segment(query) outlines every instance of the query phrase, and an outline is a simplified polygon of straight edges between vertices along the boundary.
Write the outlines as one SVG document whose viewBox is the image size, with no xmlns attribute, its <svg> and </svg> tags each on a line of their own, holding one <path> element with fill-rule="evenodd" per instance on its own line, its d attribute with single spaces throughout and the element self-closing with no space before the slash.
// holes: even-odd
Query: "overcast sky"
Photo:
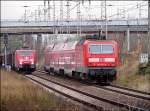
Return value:
<svg viewBox="0 0 150 111">
<path fill-rule="evenodd" d="M 143 18 L 147 18 L 148 14 L 147 5 L 147 1 L 107 1 L 107 15 L 108 19 L 117 18 L 117 17 L 128 18 L 139 18 L 141 14 L 142 19 Z M 22 18 L 26 8 L 27 11 L 28 19 L 35 19 L 35 10 L 39 9 L 37 8 L 39 7 L 42 11 L 43 9 L 44 2 L 42 1 L 1 1 L 1 19 L 20 19 Z M 99 1 L 91 1 L 91 2 L 90 6 L 88 1 L 85 1 L 82 5 L 82 2 L 80 6 L 81 8 L 81 13 L 82 19 L 100 19 L 101 15 L 101 2 Z M 76 19 L 77 17 L 77 2 L 70 2 L 70 10 L 71 8 L 70 14 L 70 18 L 72 19 Z M 55 1 L 56 17 L 58 20 L 60 17 L 60 1 Z M 67 3 L 65 0 L 63 3 L 63 18 L 66 18 L 67 14 L 67 9 L 66 7 Z M 50 4 L 51 5 L 50 10 L 50 14 L 52 20 L 53 18 L 53 1 L 51 1 Z M 41 16 L 42 20 L 44 17 L 45 16 Z M 124 13 L 118 14 L 120 15 L 116 14 L 122 12 Z M 24 6 L 29 6 L 25 8 Z M 141 9 L 139 8 L 141 5 Z"/>
</svg>

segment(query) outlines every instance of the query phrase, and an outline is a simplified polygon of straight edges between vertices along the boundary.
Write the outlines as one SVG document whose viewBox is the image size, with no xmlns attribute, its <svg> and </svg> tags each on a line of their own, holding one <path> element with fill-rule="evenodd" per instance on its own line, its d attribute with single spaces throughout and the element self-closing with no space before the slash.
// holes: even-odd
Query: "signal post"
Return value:
<svg viewBox="0 0 150 111">
<path fill-rule="evenodd" d="M 149 64 L 150 62 L 150 1 L 148 1 L 148 48 L 149 60 Z"/>
</svg>

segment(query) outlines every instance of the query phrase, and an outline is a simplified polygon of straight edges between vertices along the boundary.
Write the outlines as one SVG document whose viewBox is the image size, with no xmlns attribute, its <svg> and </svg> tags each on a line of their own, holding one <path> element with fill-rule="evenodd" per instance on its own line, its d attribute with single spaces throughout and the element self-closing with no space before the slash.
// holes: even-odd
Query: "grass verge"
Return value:
<svg viewBox="0 0 150 111">
<path fill-rule="evenodd" d="M 149 73 L 150 69 L 150 65 L 145 69 L 143 70 L 145 71 L 139 71 L 139 64 L 138 59 L 134 57 L 130 57 L 130 59 L 127 63 L 122 65 L 119 67 L 118 68 L 118 72 L 119 74 L 116 81 L 113 82 L 113 84 L 114 84 L 127 87 L 139 90 L 144 91 L 150 92 L 150 71 Z"/>
<path fill-rule="evenodd" d="M 22 76 L 17 74 L 14 72 L 12 72 L 1 70 L 1 111 L 56 111 L 54 110 L 61 111 L 78 111 L 79 109 L 77 106 L 72 104 L 73 103 L 66 102 L 61 98 L 57 97 L 53 94 L 51 94 L 40 87 L 34 84 L 33 83 Z"/>
</svg>

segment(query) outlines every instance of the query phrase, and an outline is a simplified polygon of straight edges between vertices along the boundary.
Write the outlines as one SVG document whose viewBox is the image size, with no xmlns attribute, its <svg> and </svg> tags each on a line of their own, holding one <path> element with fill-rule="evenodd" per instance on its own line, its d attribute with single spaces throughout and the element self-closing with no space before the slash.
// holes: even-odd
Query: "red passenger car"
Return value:
<svg viewBox="0 0 150 111">
<path fill-rule="evenodd" d="M 102 40 L 83 39 L 79 40 L 73 40 L 75 41 L 69 40 L 64 41 L 66 42 L 56 43 L 47 48 L 45 52 L 45 70 L 51 72 L 56 72 L 59 74 L 66 74 L 73 77 L 80 78 L 84 80 L 89 80 L 101 82 L 109 82 L 115 79 L 116 79 L 116 72 L 117 74 L 116 68 L 118 64 L 118 47 L 116 42 L 114 41 Z"/>
<path fill-rule="evenodd" d="M 35 71 L 36 67 L 36 51 L 34 50 L 22 49 L 20 50 L 16 50 L 15 52 L 12 56 L 12 67 L 16 69 L 18 71 L 22 71 L 31 72 Z"/>
</svg>

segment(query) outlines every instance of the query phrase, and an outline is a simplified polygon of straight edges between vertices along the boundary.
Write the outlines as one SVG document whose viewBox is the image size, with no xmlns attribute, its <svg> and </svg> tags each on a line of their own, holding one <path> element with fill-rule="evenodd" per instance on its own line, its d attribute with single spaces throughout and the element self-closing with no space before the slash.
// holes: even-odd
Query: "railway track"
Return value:
<svg viewBox="0 0 150 111">
<path fill-rule="evenodd" d="M 149 93 L 136 90 L 131 89 L 118 86 L 112 85 L 109 86 L 105 86 L 95 85 L 96 87 L 111 91 L 116 92 L 122 94 L 123 94 L 134 97 L 141 99 L 148 100 L 150 101 L 150 94 Z"/>
<path fill-rule="evenodd" d="M 121 86 L 116 86 L 118 85 L 109 84 L 111 85 L 107 86 L 94 85 L 95 87 L 107 90 L 115 92 L 122 94 L 123 94 L 134 97 L 141 99 L 148 100 L 150 101 L 150 93 L 148 92 L 141 91 L 129 88 Z M 46 72 L 44 71 L 40 71 L 39 69 L 39 72 L 46 74 Z M 88 84 L 89 83 L 81 82 L 84 84 Z"/>
<path fill-rule="evenodd" d="M 150 93 L 148 92 L 146 92 L 142 91 L 129 88 L 121 86 L 111 84 L 112 87 L 118 88 L 131 91 L 143 94 L 150 95 Z"/>
<path fill-rule="evenodd" d="M 89 97 L 94 99 L 94 101 L 99 101 L 104 102 L 102 106 L 100 105 L 100 107 L 97 105 L 91 105 L 90 101 L 89 103 L 86 103 L 86 101 L 81 100 L 83 101 L 77 100 L 85 104 L 89 104 L 90 106 L 95 107 L 99 109 L 100 109 L 104 108 L 102 107 L 105 106 L 104 104 L 108 104 L 113 105 L 110 107 L 114 107 L 116 110 L 116 107 L 129 109 L 132 110 L 144 111 L 148 111 L 149 110 L 147 106 L 146 107 L 144 106 L 139 105 L 139 106 L 131 104 L 127 104 L 119 101 L 116 101 L 110 98 L 111 99 L 107 98 L 104 98 L 100 96 L 92 94 L 89 93 L 84 90 L 80 90 L 76 88 L 72 87 L 71 87 L 68 85 L 62 84 L 59 82 L 53 79 L 53 80 L 43 76 L 46 74 L 40 74 L 42 75 L 36 74 L 38 75 L 33 75 L 31 76 L 36 76 L 38 78 L 42 79 L 46 81 L 53 82 L 51 83 L 56 84 L 62 87 L 66 88 L 70 90 L 72 90 L 85 96 L 86 96 L 87 99 Z M 141 96 L 143 95 L 139 96 L 133 96 L 134 94 L 127 95 L 129 94 L 126 92 L 127 94 L 125 95 L 135 97 L 139 99 L 144 99 L 144 101 L 146 97 L 144 98 Z M 108 87 L 104 89 L 104 88 L 92 86 L 90 87 L 96 87 L 94 88 L 101 89 L 99 88 L 109 91 L 114 91 L 112 90 L 107 90 L 109 89 Z M 115 90 L 114 92 L 116 93 L 120 93 L 121 95 L 121 90 L 120 92 Z M 39 80 L 36 81 L 39 82 Z M 124 92 L 123 94 L 125 94 Z"/>
<path fill-rule="evenodd" d="M 115 106 L 104 102 L 100 99 L 95 98 L 89 95 L 87 95 L 83 93 L 80 91 L 75 90 L 71 88 L 69 88 L 65 86 L 60 84 L 53 81 L 52 81 L 45 79 L 42 78 L 34 75 L 26 75 L 26 77 L 30 79 L 35 82 L 36 82 L 41 85 L 49 89 L 56 91 L 58 93 L 62 94 L 62 95 L 72 99 L 83 104 L 88 106 L 89 108 L 89 106 L 97 110 L 111 110 L 113 111 L 114 108 L 114 111 L 116 111 L 116 109 L 119 109 Z M 104 105 L 106 109 L 103 109 L 103 107 Z"/>
</svg>

